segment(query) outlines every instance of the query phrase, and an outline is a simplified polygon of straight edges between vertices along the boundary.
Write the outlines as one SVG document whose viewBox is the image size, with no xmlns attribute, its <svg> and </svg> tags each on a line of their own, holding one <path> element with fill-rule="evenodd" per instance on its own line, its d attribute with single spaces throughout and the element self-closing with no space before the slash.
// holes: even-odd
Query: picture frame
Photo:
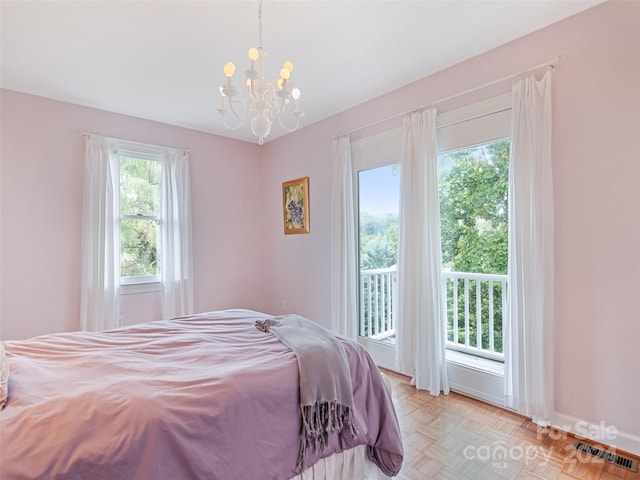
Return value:
<svg viewBox="0 0 640 480">
<path fill-rule="evenodd" d="M 281 183 L 282 184 L 283 214 L 284 234 L 310 234 L 309 201 L 309 176 Z"/>
</svg>

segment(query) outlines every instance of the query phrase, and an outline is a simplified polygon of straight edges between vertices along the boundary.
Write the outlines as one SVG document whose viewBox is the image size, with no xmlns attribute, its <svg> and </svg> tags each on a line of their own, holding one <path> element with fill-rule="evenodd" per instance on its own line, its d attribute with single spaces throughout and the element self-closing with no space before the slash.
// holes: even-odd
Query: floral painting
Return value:
<svg viewBox="0 0 640 480">
<path fill-rule="evenodd" d="M 289 181 L 282 184 L 283 205 L 284 225 L 284 234 L 309 233 L 309 177 L 304 177 L 299 179 Z"/>
</svg>

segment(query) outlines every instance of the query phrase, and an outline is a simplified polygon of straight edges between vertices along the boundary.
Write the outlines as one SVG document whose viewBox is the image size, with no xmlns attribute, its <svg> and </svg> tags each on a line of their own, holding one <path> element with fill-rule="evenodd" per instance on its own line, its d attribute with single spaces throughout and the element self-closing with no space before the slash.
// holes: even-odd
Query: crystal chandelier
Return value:
<svg viewBox="0 0 640 480">
<path fill-rule="evenodd" d="M 235 71 L 235 65 L 231 62 L 224 64 L 224 73 L 227 78 L 226 84 L 220 85 L 221 103 L 218 113 L 222 116 L 225 127 L 231 129 L 237 129 L 242 125 L 247 117 L 251 117 L 251 129 L 261 146 L 271 130 L 272 122 L 277 120 L 285 131 L 291 132 L 297 129 L 304 114 L 300 109 L 300 90 L 294 86 L 290 76 L 294 65 L 288 60 L 283 63 L 278 80 L 272 83 L 264 78 L 264 60 L 268 53 L 262 49 L 262 0 L 258 4 L 258 47 L 250 48 L 248 52 L 250 63 L 249 69 L 245 71 L 245 84 L 246 90 L 243 95 L 232 84 L 232 77 Z M 289 126 L 282 119 L 292 102 L 294 106 Z M 233 114 L 229 122 L 229 113 Z"/>
</svg>

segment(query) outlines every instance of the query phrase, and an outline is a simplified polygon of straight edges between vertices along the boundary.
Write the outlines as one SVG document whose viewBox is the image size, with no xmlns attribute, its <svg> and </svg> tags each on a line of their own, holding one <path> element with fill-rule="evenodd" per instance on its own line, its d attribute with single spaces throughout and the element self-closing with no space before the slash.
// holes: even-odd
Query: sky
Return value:
<svg viewBox="0 0 640 480">
<path fill-rule="evenodd" d="M 399 213 L 400 179 L 400 169 L 392 166 L 385 166 L 359 172 L 359 193 L 360 211 L 374 215 L 386 213 Z"/>
</svg>

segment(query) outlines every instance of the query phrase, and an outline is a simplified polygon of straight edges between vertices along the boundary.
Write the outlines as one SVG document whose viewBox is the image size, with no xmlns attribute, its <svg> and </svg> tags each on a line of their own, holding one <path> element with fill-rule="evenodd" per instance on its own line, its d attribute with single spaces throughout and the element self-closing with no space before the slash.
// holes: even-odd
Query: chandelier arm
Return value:
<svg viewBox="0 0 640 480">
<path fill-rule="evenodd" d="M 276 119 L 280 119 L 285 110 L 287 102 L 286 99 L 279 99 L 281 100 L 276 99 L 276 105 L 280 107 L 276 117 L 273 118 Z"/>
<path fill-rule="evenodd" d="M 300 122 L 301 116 L 296 116 L 296 119 L 295 126 L 291 128 L 288 127 L 283 123 L 281 114 L 278 117 L 278 122 L 283 129 L 288 132 L 292 132 L 298 129 Z"/>
<path fill-rule="evenodd" d="M 239 116 L 234 107 L 231 98 L 229 98 L 229 105 L 230 109 L 234 116 L 234 117 L 238 119 L 238 123 L 235 125 L 229 124 L 227 120 L 227 114 L 226 116 L 227 111 L 221 112 L 223 119 L 223 123 L 225 127 L 231 130 L 235 130 L 242 126 L 246 120 L 247 114 L 246 108 L 243 117 Z"/>
<path fill-rule="evenodd" d="M 240 117 L 237 112 L 236 112 L 234 107 L 232 98 L 229 98 L 229 107 L 231 111 L 234 115 L 236 118 L 240 119 Z"/>
<path fill-rule="evenodd" d="M 269 116 L 272 121 L 278 120 L 283 113 L 287 104 L 286 100 L 278 97 L 277 91 L 274 85 L 270 83 L 266 84 L 267 91 L 267 95 L 270 99 L 268 112 Z"/>
<path fill-rule="evenodd" d="M 230 130 L 236 130 L 242 126 L 244 125 L 244 119 L 243 119 L 236 125 L 230 125 L 227 121 L 226 116 L 223 115 L 223 123 L 225 127 L 226 128 Z"/>
</svg>

